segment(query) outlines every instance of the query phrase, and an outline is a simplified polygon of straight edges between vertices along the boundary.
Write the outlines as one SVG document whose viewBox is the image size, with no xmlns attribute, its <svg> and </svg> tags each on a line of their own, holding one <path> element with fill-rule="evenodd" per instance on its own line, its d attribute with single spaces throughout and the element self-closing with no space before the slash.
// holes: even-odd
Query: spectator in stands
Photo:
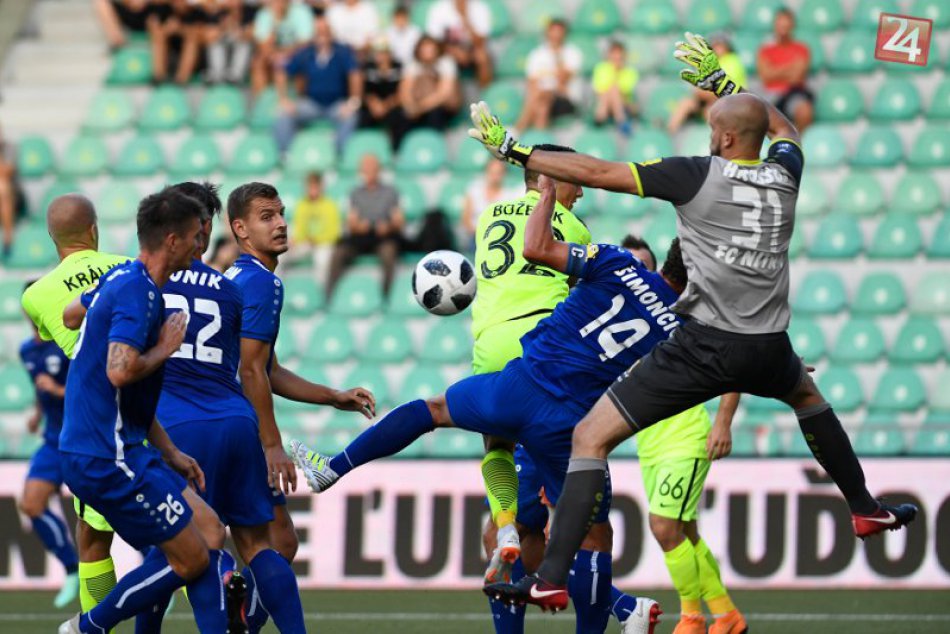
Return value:
<svg viewBox="0 0 950 634">
<path fill-rule="evenodd" d="M 427 127 L 444 130 L 460 106 L 460 92 L 457 66 L 452 58 L 444 54 L 441 44 L 429 35 L 423 35 L 417 43 L 414 54 L 414 59 L 405 69 L 400 86 L 400 100 L 404 117 L 403 124 L 400 129 L 394 131 L 394 139 L 397 146 L 408 131 L 421 127 Z"/>
<path fill-rule="evenodd" d="M 350 48 L 333 40 L 329 25 L 325 17 L 315 19 L 313 43 L 297 51 L 284 66 L 278 69 L 275 80 L 281 111 L 275 124 L 275 135 L 280 151 L 284 152 L 288 149 L 297 129 L 319 119 L 330 120 L 336 127 L 336 149 L 340 155 L 347 139 L 356 127 L 358 114 L 362 101 L 363 80 L 355 57 Z M 295 101 L 290 100 L 288 91 L 288 77 L 301 77 L 304 83 L 301 96 Z"/>
<path fill-rule="evenodd" d="M 334 38 L 354 50 L 361 60 L 368 54 L 370 46 L 380 33 L 380 22 L 377 10 L 373 3 L 366 0 L 335 0 L 329 4 L 325 14 L 331 28 Z"/>
<path fill-rule="evenodd" d="M 12 144 L 7 143 L 0 133 L 0 232 L 2 232 L 2 245 L 0 245 L 0 260 L 4 261 L 9 257 L 12 247 L 18 203 L 18 188 L 16 180 L 16 163 L 15 150 Z"/>
<path fill-rule="evenodd" d="M 205 46 L 215 39 L 220 32 L 220 28 L 230 11 L 231 7 L 229 0 L 197 0 L 190 2 L 174 0 L 168 3 L 155 3 L 155 10 L 150 13 L 147 22 L 153 57 L 153 82 L 158 83 L 166 82 L 173 55 L 177 53 L 177 62 L 174 77 L 175 82 L 182 85 L 187 84 L 193 76 L 198 64 L 201 53 Z"/>
<path fill-rule="evenodd" d="M 576 109 L 575 104 L 579 98 L 580 87 L 577 82 L 577 75 L 581 69 L 583 58 L 581 51 L 577 47 L 565 42 L 568 31 L 567 23 L 561 19 L 553 19 L 548 25 L 545 36 L 545 43 L 533 50 L 529 55 L 526 62 L 527 83 L 524 107 L 515 127 L 520 131 L 530 128 L 545 129 L 553 118 L 574 113 Z"/>
<path fill-rule="evenodd" d="M 208 26 L 203 36 L 206 47 L 207 64 L 206 81 L 213 84 L 227 82 L 236 84 L 243 82 L 249 67 L 252 50 L 252 38 L 250 25 L 259 6 L 233 1 L 229 6 L 223 18 L 216 24 Z"/>
<path fill-rule="evenodd" d="M 216 270 L 223 273 L 231 267 L 239 255 L 238 247 L 233 235 L 229 230 L 215 240 L 209 257 L 207 258 L 206 263 Z"/>
<path fill-rule="evenodd" d="M 266 0 L 266 4 L 256 13 L 253 26 L 253 38 L 256 45 L 256 51 L 252 61 L 251 72 L 251 88 L 255 95 L 266 87 L 278 68 L 282 67 L 292 55 L 309 44 L 313 38 L 314 26 L 314 15 L 309 6 L 297 0 Z"/>
<path fill-rule="evenodd" d="M 388 42 L 394 58 L 404 66 L 410 63 L 414 57 L 415 47 L 422 34 L 418 26 L 411 22 L 408 6 L 400 4 L 395 7 L 390 25 L 385 32 L 385 37 Z"/>
<path fill-rule="evenodd" d="M 357 255 L 376 253 L 380 260 L 383 270 L 383 294 L 388 296 L 397 262 L 401 243 L 403 239 L 404 217 L 399 206 L 399 198 L 396 189 L 380 181 L 380 162 L 376 156 L 369 154 L 361 158 L 360 171 L 363 182 L 350 193 L 350 208 L 346 218 L 347 236 L 337 244 L 332 256 L 326 296 L 330 298 L 337 284 L 345 270 Z"/>
<path fill-rule="evenodd" d="M 298 260 L 304 257 L 312 258 L 315 279 L 322 283 L 326 282 L 331 254 L 341 235 L 341 221 L 337 204 L 324 193 L 322 174 L 314 172 L 307 175 L 305 196 L 299 200 L 294 211 L 292 226 L 292 242 L 293 258 Z"/>
<path fill-rule="evenodd" d="M 630 119 L 634 112 L 633 91 L 639 79 L 638 71 L 627 63 L 627 52 L 623 43 L 615 40 L 610 43 L 605 59 L 595 66 L 592 79 L 592 86 L 595 96 L 594 124 L 599 125 L 605 124 L 611 119 L 617 124 L 623 134 L 629 135 L 631 131 Z"/>
<path fill-rule="evenodd" d="M 491 160 L 486 164 L 484 173 L 482 177 L 473 181 L 465 191 L 462 214 L 462 225 L 468 248 L 474 249 L 474 241 L 479 219 L 482 213 L 494 202 L 515 198 L 521 195 L 521 191 L 506 188 L 504 182 L 506 171 L 506 162 Z"/>
<path fill-rule="evenodd" d="M 147 27 L 147 20 L 151 11 L 150 0 L 94 0 L 94 7 L 98 18 L 105 32 L 107 42 L 113 51 L 127 44 L 126 30 L 144 33 Z"/>
<path fill-rule="evenodd" d="M 759 49 L 757 61 L 757 70 L 767 96 L 781 112 L 793 121 L 798 130 L 802 132 L 812 123 L 814 116 L 814 96 L 806 85 L 810 62 L 810 51 L 807 45 L 792 38 L 796 20 L 790 9 L 782 8 L 776 12 L 774 22 L 774 41 L 764 45 Z"/>
<path fill-rule="evenodd" d="M 452 57 L 460 69 L 474 68 L 479 85 L 484 88 L 491 83 L 493 72 L 491 59 L 488 50 L 487 43 L 491 30 L 491 11 L 483 0 L 436 0 L 429 9 L 426 22 L 426 33 L 444 44 L 446 54 Z"/>
<path fill-rule="evenodd" d="M 691 94 L 681 100 L 672 114 L 667 126 L 670 133 L 676 133 L 686 120 L 693 115 L 699 115 L 705 120 L 707 108 L 717 100 L 713 93 L 694 87 Z M 724 34 L 718 33 L 712 35 L 709 40 L 711 47 L 718 57 L 721 68 L 740 86 L 747 86 L 746 71 L 739 56 L 733 48 L 730 39 Z"/>
<path fill-rule="evenodd" d="M 402 78 L 403 70 L 402 65 L 394 59 L 387 41 L 381 38 L 373 46 L 373 57 L 363 66 L 364 84 L 364 93 L 363 106 L 360 116 L 360 126 L 365 127 L 384 127 L 390 135 L 394 150 L 396 146 L 395 134 L 400 128 L 403 117 L 400 104 L 399 86 Z"/>
</svg>

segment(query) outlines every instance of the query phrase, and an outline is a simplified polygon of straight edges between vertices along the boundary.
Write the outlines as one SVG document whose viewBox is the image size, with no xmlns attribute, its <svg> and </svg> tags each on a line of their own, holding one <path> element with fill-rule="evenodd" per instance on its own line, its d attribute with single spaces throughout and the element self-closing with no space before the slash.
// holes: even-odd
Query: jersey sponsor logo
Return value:
<svg viewBox="0 0 950 634">
<path fill-rule="evenodd" d="M 614 272 L 635 296 L 651 315 L 655 318 L 658 325 L 662 327 L 664 332 L 669 332 L 679 325 L 675 315 L 650 287 L 649 283 L 638 274 L 636 266 L 629 266 Z"/>
<path fill-rule="evenodd" d="M 189 270 L 173 273 L 170 277 L 170 281 L 179 282 L 190 285 L 203 286 L 213 289 L 220 290 L 220 283 L 222 276 L 216 273 L 201 272 Z"/>
<path fill-rule="evenodd" d="M 719 244 L 716 249 L 715 257 L 727 263 L 759 270 L 776 270 L 784 267 L 784 260 L 780 255 L 772 254 L 766 252 L 750 250 L 723 244 Z"/>
</svg>

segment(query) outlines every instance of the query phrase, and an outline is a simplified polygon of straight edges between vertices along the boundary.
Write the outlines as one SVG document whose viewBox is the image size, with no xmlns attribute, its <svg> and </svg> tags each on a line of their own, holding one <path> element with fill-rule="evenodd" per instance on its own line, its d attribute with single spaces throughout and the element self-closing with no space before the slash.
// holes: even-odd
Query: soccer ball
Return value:
<svg viewBox="0 0 950 634">
<path fill-rule="evenodd" d="M 416 301 L 427 311 L 436 315 L 455 315 L 470 305 L 476 295 L 476 280 L 473 267 L 466 257 L 456 251 L 440 250 L 427 254 L 416 266 L 412 279 L 412 288 Z"/>
</svg>

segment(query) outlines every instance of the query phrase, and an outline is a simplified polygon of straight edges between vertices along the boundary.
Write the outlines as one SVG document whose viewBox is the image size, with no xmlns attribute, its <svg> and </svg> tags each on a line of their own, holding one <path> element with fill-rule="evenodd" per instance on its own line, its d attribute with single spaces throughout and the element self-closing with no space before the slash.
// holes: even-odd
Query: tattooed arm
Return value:
<svg viewBox="0 0 950 634">
<path fill-rule="evenodd" d="M 186 332 L 187 319 L 183 312 L 176 312 L 167 320 L 163 326 L 156 345 L 142 353 L 132 346 L 115 340 L 109 343 L 107 365 L 107 375 L 111 383 L 118 388 L 138 381 L 152 374 L 180 347 Z"/>
</svg>

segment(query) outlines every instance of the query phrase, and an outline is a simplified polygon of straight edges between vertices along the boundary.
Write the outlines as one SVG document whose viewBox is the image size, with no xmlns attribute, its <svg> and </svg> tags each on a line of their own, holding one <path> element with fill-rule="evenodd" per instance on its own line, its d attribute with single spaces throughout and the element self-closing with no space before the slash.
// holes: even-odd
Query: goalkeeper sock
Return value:
<svg viewBox="0 0 950 634">
<path fill-rule="evenodd" d="M 514 522 L 517 514 L 518 488 L 518 477 L 512 453 L 504 449 L 495 449 L 486 454 L 481 464 L 481 470 L 493 520 L 497 526 L 501 528 Z"/>
<path fill-rule="evenodd" d="M 705 542 L 701 537 L 694 547 L 699 569 L 701 595 L 714 615 L 721 615 L 732 611 L 735 607 L 722 582 L 718 563 Z"/>
<path fill-rule="evenodd" d="M 287 560 L 274 550 L 268 549 L 259 552 L 248 565 L 255 580 L 255 588 L 261 604 L 272 617 L 277 628 L 283 634 L 306 634 L 303 612 L 296 578 Z"/>
<path fill-rule="evenodd" d="M 524 634 L 524 626 L 526 605 L 514 606 L 490 598 L 489 603 L 494 619 L 495 634 Z M 512 566 L 511 582 L 515 583 L 525 576 L 525 570 L 521 559 L 519 557 Z"/>
<path fill-rule="evenodd" d="M 701 614 L 701 595 L 699 571 L 695 548 L 689 539 L 684 538 L 680 544 L 671 550 L 664 553 L 664 559 L 674 586 L 680 598 L 681 606 L 681 613 L 685 615 Z"/>
<path fill-rule="evenodd" d="M 329 460 L 329 466 L 340 478 L 353 469 L 374 460 L 396 454 L 407 447 L 418 438 L 434 429 L 434 422 L 428 407 L 424 401 L 417 399 L 396 408 L 378 422 L 364 431 L 346 447 L 343 452 Z"/>
<path fill-rule="evenodd" d="M 113 559 L 109 557 L 105 559 L 93 562 L 79 562 L 78 567 L 80 583 L 80 603 L 82 612 L 88 612 L 101 602 L 116 586 L 117 581 Z"/>
<path fill-rule="evenodd" d="M 622 623 L 635 611 L 637 603 L 636 597 L 626 594 L 614 586 L 611 586 L 611 611 L 618 621 Z"/>
<path fill-rule="evenodd" d="M 577 553 L 568 583 L 568 591 L 573 603 L 576 615 L 576 634 L 602 634 L 605 630 L 610 616 L 612 575 L 612 557 L 610 553 L 585 550 L 581 550 Z"/>
<path fill-rule="evenodd" d="M 32 528 L 44 545 L 47 551 L 53 554 L 63 565 L 68 575 L 78 571 L 78 560 L 77 555 L 69 536 L 69 531 L 64 521 L 47 508 L 40 517 L 31 518 Z"/>
</svg>

